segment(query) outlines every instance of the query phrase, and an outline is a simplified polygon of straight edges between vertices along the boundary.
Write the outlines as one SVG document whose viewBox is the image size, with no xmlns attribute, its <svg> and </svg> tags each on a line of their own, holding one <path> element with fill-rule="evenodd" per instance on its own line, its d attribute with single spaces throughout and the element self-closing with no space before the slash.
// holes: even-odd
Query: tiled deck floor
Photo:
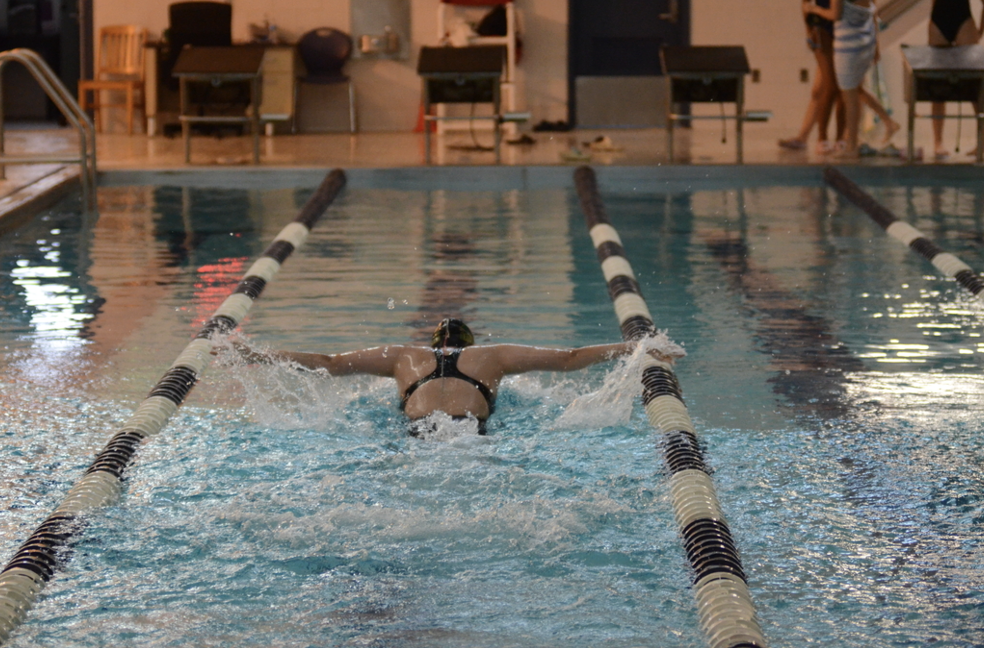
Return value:
<svg viewBox="0 0 984 648">
<path fill-rule="evenodd" d="M 278 166 L 407 167 L 424 165 L 424 135 L 417 133 L 335 133 L 264 137 L 261 146 L 261 164 Z M 563 154 L 570 150 L 572 142 L 582 146 L 600 135 L 607 135 L 618 150 L 610 152 L 591 152 L 591 165 L 650 165 L 669 164 L 665 129 L 611 129 L 606 131 L 542 132 L 528 133 L 536 142 L 530 145 L 502 145 L 502 165 L 558 165 L 579 163 L 565 160 Z M 100 169 L 147 168 L 185 168 L 182 138 L 130 136 L 112 134 L 99 137 Z M 675 164 L 733 164 L 736 160 L 735 133 L 730 122 L 724 144 L 720 123 L 713 121 L 697 122 L 693 129 L 677 129 L 675 144 Z M 813 146 L 801 151 L 788 151 L 777 146 L 778 138 L 791 135 L 767 124 L 752 124 L 745 126 L 744 158 L 745 164 L 792 165 L 829 163 L 830 157 L 817 155 Z M 474 133 L 462 132 L 434 138 L 433 163 L 441 165 L 487 165 L 495 163 L 494 153 L 466 149 L 476 141 L 485 146 L 492 145 L 492 134 L 486 130 Z M 192 166 L 251 164 L 251 140 L 247 138 L 224 138 L 197 137 L 192 140 Z M 947 163 L 970 163 L 973 159 L 964 154 L 973 148 L 973 129 L 964 128 L 962 155 L 952 155 Z M 901 159 L 864 158 L 863 164 L 902 164 Z M 894 142 L 899 149 L 905 149 L 905 135 L 896 135 Z M 919 140 L 928 140 L 928 131 Z"/>
<path fill-rule="evenodd" d="M 356 168 L 415 167 L 424 165 L 424 138 L 421 133 L 335 133 L 287 135 L 261 138 L 261 166 L 284 167 L 340 167 Z M 581 164 L 631 166 L 668 164 L 666 131 L 662 129 L 611 129 L 606 131 L 542 132 L 528 133 L 536 142 L 530 145 L 502 145 L 502 165 L 548 165 Z M 112 134 L 98 135 L 98 169 L 187 169 L 181 137 Z M 724 143 L 720 122 L 710 121 L 695 122 L 694 128 L 676 130 L 676 164 L 735 164 L 736 157 L 734 126 L 729 122 Z M 750 165 L 797 165 L 830 163 L 831 157 L 818 155 L 812 145 L 805 150 L 789 151 L 777 147 L 777 139 L 791 134 L 772 125 L 751 123 L 745 126 L 744 161 Z M 251 139 L 247 137 L 193 137 L 191 166 L 205 170 L 251 164 Z M 76 136 L 71 129 L 8 129 L 5 148 L 9 153 L 69 151 L 77 149 Z M 434 138 L 433 163 L 441 165 L 494 165 L 494 153 L 467 149 L 473 142 L 472 134 L 465 132 Z M 52 173 L 52 165 L 21 165 L 8 167 L 6 179 L 0 181 L 0 199 Z M 582 146 L 602 134 L 609 136 L 618 151 L 590 153 L 590 160 L 564 160 L 573 142 Z M 942 164 L 971 164 L 974 159 L 966 154 L 974 148 L 974 128 L 964 127 L 960 150 Z M 904 164 L 900 158 L 871 157 L 856 163 L 866 165 Z M 917 123 L 916 142 L 926 148 L 929 143 L 929 124 Z M 483 145 L 492 144 L 491 132 L 480 129 L 473 138 Z M 893 141 L 898 148 L 905 149 L 905 134 L 900 132 Z M 954 143 L 955 130 L 948 134 L 948 143 Z"/>
</svg>

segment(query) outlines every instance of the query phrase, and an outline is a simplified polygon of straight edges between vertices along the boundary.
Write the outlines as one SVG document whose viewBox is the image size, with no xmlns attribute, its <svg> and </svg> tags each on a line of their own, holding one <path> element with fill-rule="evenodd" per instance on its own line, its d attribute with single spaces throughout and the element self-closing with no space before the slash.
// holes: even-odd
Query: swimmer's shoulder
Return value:
<svg viewBox="0 0 984 648">
<path fill-rule="evenodd" d="M 417 362 L 434 359 L 434 349 L 426 346 L 418 345 L 414 345 L 393 344 L 378 347 L 379 352 L 390 356 L 400 360 L 410 361 L 415 363 Z"/>
<path fill-rule="evenodd" d="M 535 354 L 542 348 L 519 344 L 501 343 L 469 346 L 462 351 L 462 358 L 470 361 L 489 362 L 494 362 L 498 364 L 511 364 L 522 358 L 528 357 L 531 353 Z"/>
<path fill-rule="evenodd" d="M 428 358 L 433 358 L 433 351 L 427 347 L 398 344 L 386 344 L 338 354 L 332 357 L 332 363 L 339 366 L 350 365 L 364 372 L 373 368 L 379 370 L 386 366 L 398 366 L 405 363 L 415 364 Z"/>
<path fill-rule="evenodd" d="M 474 345 L 467 347 L 464 351 L 472 353 L 483 353 L 491 355 L 516 354 L 527 354 L 542 351 L 550 352 L 567 350 L 566 348 L 560 347 L 551 347 L 509 343 L 497 343 L 493 344 Z"/>
</svg>

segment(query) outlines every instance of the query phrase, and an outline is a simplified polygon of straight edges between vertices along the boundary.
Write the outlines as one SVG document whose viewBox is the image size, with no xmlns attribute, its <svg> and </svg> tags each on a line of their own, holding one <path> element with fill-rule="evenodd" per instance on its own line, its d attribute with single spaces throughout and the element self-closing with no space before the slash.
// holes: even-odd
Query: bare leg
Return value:
<svg viewBox="0 0 984 648">
<path fill-rule="evenodd" d="M 845 112 L 846 148 L 838 157 L 846 159 L 854 159 L 859 157 L 858 140 L 860 109 L 860 93 L 858 88 L 840 91 L 843 97 Z"/>
<path fill-rule="evenodd" d="M 936 47 L 945 47 L 959 45 L 968 45 L 978 43 L 979 33 L 973 19 L 969 18 L 961 26 L 953 42 L 948 41 L 936 25 L 930 22 L 928 29 L 928 45 Z M 945 103 L 939 103 L 933 102 L 931 111 L 933 118 L 932 123 L 935 155 L 937 159 L 943 159 L 949 155 L 943 143 L 944 118 L 946 113 Z"/>
<path fill-rule="evenodd" d="M 837 141 L 845 141 L 846 123 L 846 118 L 843 97 L 838 91 L 836 102 L 836 111 L 835 116 L 837 137 Z"/>
<path fill-rule="evenodd" d="M 818 41 L 819 46 L 815 53 L 818 65 L 818 78 L 822 80 L 822 85 L 817 99 L 818 103 L 816 116 L 817 120 L 819 145 L 824 152 L 829 151 L 828 138 L 828 128 L 831 114 L 835 105 L 839 103 L 839 95 L 833 63 L 833 44 L 832 33 L 819 29 Z"/>
<path fill-rule="evenodd" d="M 885 109 L 876 98 L 863 88 L 859 88 L 859 96 L 862 103 L 872 109 L 885 125 L 886 132 L 882 143 L 887 144 L 895 133 L 899 130 L 900 124 L 893 120 Z"/>
<path fill-rule="evenodd" d="M 811 96 L 799 133 L 793 138 L 779 140 L 779 145 L 784 148 L 797 149 L 801 149 L 805 147 L 806 142 L 813 127 L 817 122 L 818 95 L 820 91 L 820 87 L 823 81 L 819 73 L 815 75 L 813 86 L 811 90 Z"/>
<path fill-rule="evenodd" d="M 933 102 L 931 111 L 932 118 L 932 126 L 934 141 L 934 150 L 936 159 L 943 159 L 949 155 L 943 144 L 943 137 L 944 119 L 946 111 L 945 103 L 939 102 Z"/>
<path fill-rule="evenodd" d="M 819 117 L 828 99 L 829 89 L 829 83 L 821 60 L 822 56 L 823 43 L 822 39 L 825 35 L 828 42 L 832 39 L 828 33 L 816 27 L 808 27 L 807 32 L 808 39 L 812 44 L 813 50 L 818 62 L 818 67 L 811 89 L 810 101 L 806 110 L 801 127 L 797 135 L 792 138 L 779 140 L 779 145 L 784 148 L 795 149 L 805 148 L 810 132 L 815 124 L 826 123 L 820 121 Z M 829 108 L 827 111 L 829 119 Z"/>
</svg>

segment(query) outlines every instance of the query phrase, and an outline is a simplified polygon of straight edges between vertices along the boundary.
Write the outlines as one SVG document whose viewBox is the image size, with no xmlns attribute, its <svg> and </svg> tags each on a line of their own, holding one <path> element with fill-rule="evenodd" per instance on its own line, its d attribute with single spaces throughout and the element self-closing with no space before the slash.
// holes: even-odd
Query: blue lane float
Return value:
<svg viewBox="0 0 984 648">
<path fill-rule="evenodd" d="M 977 297 L 984 291 L 984 282 L 969 266 L 952 254 L 945 252 L 921 232 L 907 223 L 898 219 L 892 212 L 878 202 L 842 173 L 835 168 L 827 167 L 824 171 L 824 180 L 833 188 L 866 213 L 891 236 L 901 242 L 926 259 L 947 276 L 954 279 L 962 286 Z"/>
<path fill-rule="evenodd" d="M 696 431 L 682 398 L 682 391 L 670 364 L 648 357 L 642 376 L 644 406 L 651 425 L 662 433 L 662 449 L 670 477 L 671 498 L 675 516 L 692 570 L 700 624 L 712 648 L 765 648 L 766 642 L 757 618 L 738 551 L 720 506 Z M 599 193 L 594 172 L 590 167 L 579 167 L 574 174 L 575 186 L 608 288 L 624 340 L 632 341 L 654 334 L 656 329 L 617 232 L 610 224 Z"/>
<path fill-rule="evenodd" d="M 86 517 L 92 510 L 116 503 L 123 488 L 123 476 L 142 442 L 160 432 L 191 390 L 211 360 L 212 335 L 230 333 L 241 321 L 267 284 L 273 279 L 288 256 L 303 243 L 310 231 L 345 185 L 345 173 L 337 169 L 329 173 L 292 222 L 285 226 L 259 259 L 253 264 L 232 293 L 215 312 L 192 341 L 181 353 L 123 427 L 113 435 L 78 482 L 72 487 L 62 502 L 19 549 L 0 574 L 0 643 L 6 642 L 15 628 L 21 623 L 46 583 L 53 577 L 64 550 L 82 531 Z"/>
</svg>

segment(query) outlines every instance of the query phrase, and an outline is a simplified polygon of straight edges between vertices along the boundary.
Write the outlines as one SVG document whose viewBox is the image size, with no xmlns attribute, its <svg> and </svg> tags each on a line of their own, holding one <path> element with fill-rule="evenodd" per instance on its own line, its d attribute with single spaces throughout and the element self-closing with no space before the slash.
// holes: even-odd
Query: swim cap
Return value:
<svg viewBox="0 0 984 648">
<path fill-rule="evenodd" d="M 437 348 L 444 346 L 448 346 L 458 348 L 466 347 L 474 344 L 474 337 L 472 331 L 462 320 L 454 318 L 446 318 L 440 322 L 433 332 L 431 343 L 432 347 Z"/>
</svg>

